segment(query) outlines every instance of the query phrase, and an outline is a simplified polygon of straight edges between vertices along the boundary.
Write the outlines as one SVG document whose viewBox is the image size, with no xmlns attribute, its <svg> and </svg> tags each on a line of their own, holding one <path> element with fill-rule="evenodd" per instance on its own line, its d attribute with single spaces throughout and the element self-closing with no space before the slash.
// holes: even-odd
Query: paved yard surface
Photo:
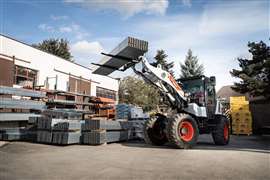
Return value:
<svg viewBox="0 0 270 180">
<path fill-rule="evenodd" d="M 235 179 L 240 180 L 257 179 L 259 180 L 270 179 L 270 153 L 269 149 L 270 137 L 268 136 L 257 137 L 253 136 L 233 136 L 230 145 L 226 146 L 214 146 L 210 136 L 202 136 L 199 141 L 198 145 L 192 150 L 185 150 L 173 149 L 166 147 L 152 147 L 140 142 L 117 143 L 100 146 L 72 145 L 63 147 L 22 142 L 12 142 L 0 147 L 0 180 L 21 179 L 66 179 L 72 179 L 76 180 L 81 179 L 153 179 L 197 179 Z"/>
</svg>

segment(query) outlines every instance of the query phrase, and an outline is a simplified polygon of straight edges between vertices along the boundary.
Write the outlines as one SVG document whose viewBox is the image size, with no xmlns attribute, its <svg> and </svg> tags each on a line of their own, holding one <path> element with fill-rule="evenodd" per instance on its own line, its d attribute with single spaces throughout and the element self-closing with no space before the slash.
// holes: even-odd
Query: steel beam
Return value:
<svg viewBox="0 0 270 180">
<path fill-rule="evenodd" d="M 0 86 L 0 94 L 7 94 L 19 96 L 33 97 L 38 98 L 44 98 L 46 97 L 46 93 L 44 92 L 31 90 L 20 88 L 16 88 L 4 86 Z"/>
<path fill-rule="evenodd" d="M 0 108 L 4 108 L 19 109 L 29 109 L 38 110 L 42 110 L 46 108 L 45 102 L 40 101 L 28 100 L 18 99 L 4 98 L 0 98 Z"/>
<path fill-rule="evenodd" d="M 30 113 L 0 113 L 0 122 L 3 121 L 29 121 L 29 118 L 32 117 L 39 117 L 42 115 Z"/>
</svg>

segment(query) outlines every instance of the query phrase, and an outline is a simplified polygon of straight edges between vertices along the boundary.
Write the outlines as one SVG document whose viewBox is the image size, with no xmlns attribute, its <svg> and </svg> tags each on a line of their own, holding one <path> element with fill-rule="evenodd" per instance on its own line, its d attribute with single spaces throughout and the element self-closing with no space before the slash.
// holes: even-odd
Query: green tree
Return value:
<svg viewBox="0 0 270 180">
<path fill-rule="evenodd" d="M 262 41 L 261 41 L 257 43 L 255 42 L 249 42 L 248 44 L 249 52 L 252 56 L 251 59 L 241 58 L 237 58 L 241 70 L 238 70 L 234 69 L 230 72 L 233 77 L 236 77 L 241 79 L 242 80 L 238 83 L 234 83 L 234 86 L 231 88 L 241 93 L 247 93 L 247 92 L 254 96 L 264 96 L 269 99 L 270 97 L 270 48 L 267 44 Z"/>
<path fill-rule="evenodd" d="M 70 61 L 72 61 L 72 57 L 70 52 L 69 43 L 66 39 L 56 39 L 50 38 L 52 39 L 44 40 L 40 43 L 31 45 L 34 47 L 44 51 L 55 55 Z"/>
<path fill-rule="evenodd" d="M 155 109 L 159 103 L 160 97 L 159 92 L 154 88 L 143 81 L 143 80 L 136 77 L 129 76 L 124 78 L 120 81 L 119 92 L 119 102 L 121 103 L 125 103 L 137 105 L 143 107 L 144 110 L 147 111 Z"/>
<path fill-rule="evenodd" d="M 192 50 L 190 49 L 189 49 L 185 59 L 184 64 L 180 63 L 181 71 L 181 73 L 180 78 L 184 78 L 196 76 L 200 76 L 204 74 L 204 68 L 202 64 L 199 64 L 199 61 L 197 56 L 193 56 Z"/>
<path fill-rule="evenodd" d="M 169 72 L 174 76 L 174 71 L 172 69 L 174 66 L 174 62 L 172 62 L 168 63 L 167 58 L 168 56 L 163 49 L 159 49 L 161 50 L 157 50 L 157 53 L 155 57 L 154 56 L 155 62 L 151 63 L 151 65 L 155 66 L 156 68 L 158 64 L 160 64 L 162 68 L 163 69 Z"/>
</svg>

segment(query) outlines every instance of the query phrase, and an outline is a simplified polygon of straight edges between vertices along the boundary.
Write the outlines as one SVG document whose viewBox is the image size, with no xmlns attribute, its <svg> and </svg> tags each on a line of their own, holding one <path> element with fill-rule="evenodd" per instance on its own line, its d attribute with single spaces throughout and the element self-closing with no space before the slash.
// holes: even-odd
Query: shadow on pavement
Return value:
<svg viewBox="0 0 270 180">
<path fill-rule="evenodd" d="M 198 140 L 198 144 L 193 147 L 193 150 L 223 150 L 240 151 L 253 152 L 266 153 L 270 154 L 270 136 L 237 136 L 231 135 L 231 139 L 229 144 L 224 146 L 216 145 L 214 143 L 211 136 L 209 135 L 201 135 Z M 134 140 L 135 141 L 125 142 L 121 143 L 122 145 L 131 147 L 148 148 L 171 149 L 175 149 L 168 144 L 167 144 L 163 146 L 156 146 L 145 144 L 144 141 Z"/>
</svg>

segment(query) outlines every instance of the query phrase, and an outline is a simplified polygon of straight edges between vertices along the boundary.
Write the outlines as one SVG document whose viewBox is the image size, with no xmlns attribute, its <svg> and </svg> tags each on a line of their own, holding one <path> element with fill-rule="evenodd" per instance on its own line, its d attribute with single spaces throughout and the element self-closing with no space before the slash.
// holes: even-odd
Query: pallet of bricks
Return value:
<svg viewBox="0 0 270 180">
<path fill-rule="evenodd" d="M 78 144 L 80 143 L 81 131 L 81 125 L 82 113 L 79 113 L 72 110 L 46 110 L 45 112 L 44 110 L 42 117 L 39 117 L 37 121 L 37 142 L 39 143 L 52 144 L 61 145 Z"/>
<path fill-rule="evenodd" d="M 116 107 L 116 118 L 119 119 L 123 119 L 128 120 L 129 124 L 131 128 L 131 132 L 133 133 L 133 137 L 136 139 L 144 139 L 143 128 L 146 120 L 149 119 L 149 115 L 145 113 L 144 113 L 142 108 L 137 106 L 126 104 L 122 103 L 124 104 L 118 104 Z"/>
<path fill-rule="evenodd" d="M 129 139 L 133 139 L 132 134 L 130 128 L 131 130 L 130 124 L 126 121 L 118 121 L 108 120 L 105 118 L 96 117 L 91 119 L 85 120 L 85 122 L 82 126 L 82 144 L 94 145 L 98 145 L 115 142 L 124 141 L 128 141 Z"/>
<path fill-rule="evenodd" d="M 241 96 L 237 97 L 230 97 L 230 107 L 232 122 L 232 133 L 237 135 L 241 135 L 241 134 L 245 135 L 249 135 L 252 134 L 252 120 L 251 113 L 249 109 L 249 103 L 250 102 L 246 101 L 245 96 Z"/>
<path fill-rule="evenodd" d="M 47 96 L 44 92 L 27 89 L 4 86 L 0 86 L 0 140 L 27 140 L 31 141 L 35 140 L 36 136 L 36 131 L 35 126 L 32 120 L 35 118 L 39 117 L 42 110 L 46 109 L 45 102 L 41 101 Z"/>
</svg>

